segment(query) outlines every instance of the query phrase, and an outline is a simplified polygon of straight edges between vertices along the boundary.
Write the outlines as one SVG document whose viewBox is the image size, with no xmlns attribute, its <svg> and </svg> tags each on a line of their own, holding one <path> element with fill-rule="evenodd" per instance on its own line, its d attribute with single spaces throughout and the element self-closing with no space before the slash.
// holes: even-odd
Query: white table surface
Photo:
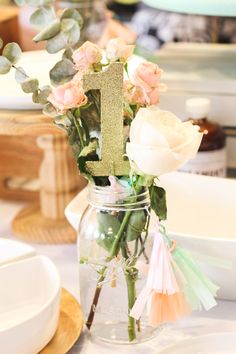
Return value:
<svg viewBox="0 0 236 354">
<path fill-rule="evenodd" d="M 111 345 L 91 339 L 85 330 L 75 345 L 67 354 L 111 354 L 113 352 L 121 354 L 158 354 L 163 348 L 180 340 L 205 334 L 210 333 L 230 331 L 236 331 L 236 302 L 230 301 L 219 300 L 217 306 L 208 312 L 203 311 L 184 319 L 173 325 L 168 325 L 152 340 L 141 344 L 137 344 L 132 346 L 128 345 Z M 45 255 L 51 258 L 56 265 L 60 273 L 62 281 L 62 286 L 72 293 L 78 300 L 79 296 L 78 271 L 78 264 L 76 258 L 76 245 L 45 245 L 33 244 L 39 254 Z M 14 239 L 11 230 L 11 221 L 15 214 L 19 211 L 23 204 L 19 203 L 7 202 L 0 199 L 0 237 Z"/>
</svg>

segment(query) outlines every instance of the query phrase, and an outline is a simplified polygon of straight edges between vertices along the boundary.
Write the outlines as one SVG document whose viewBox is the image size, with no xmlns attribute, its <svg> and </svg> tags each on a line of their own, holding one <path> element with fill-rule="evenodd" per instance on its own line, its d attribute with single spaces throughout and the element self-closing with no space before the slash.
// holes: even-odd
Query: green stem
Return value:
<svg viewBox="0 0 236 354">
<path fill-rule="evenodd" d="M 135 302 L 136 298 L 136 288 L 135 290 L 136 277 L 132 273 L 132 269 L 133 268 L 129 269 L 125 268 L 124 271 L 126 281 L 128 297 L 128 334 L 129 342 L 131 342 L 136 339 L 135 319 L 130 316 L 129 314 Z M 121 248 L 122 256 L 128 261 L 129 257 L 127 253 L 125 245 L 122 245 Z"/>
<path fill-rule="evenodd" d="M 81 145 L 82 150 L 85 146 L 85 143 L 84 142 L 82 129 L 75 116 L 73 116 L 75 115 L 71 113 L 73 121 L 75 125 L 77 132 L 78 133 Z"/>
<path fill-rule="evenodd" d="M 119 250 L 119 243 L 123 235 L 123 233 L 126 227 L 130 217 L 132 213 L 132 210 L 128 210 L 125 214 L 125 215 L 119 230 L 115 237 L 115 239 L 112 245 L 109 257 L 108 256 L 108 260 L 110 260 L 116 256 Z"/>
<path fill-rule="evenodd" d="M 131 342 L 136 339 L 135 320 L 135 319 L 130 316 L 129 315 L 130 311 L 134 305 L 136 298 L 136 292 L 135 285 L 136 281 L 133 276 L 128 273 L 127 273 L 126 277 L 126 281 L 128 294 L 128 331 L 129 341 Z"/>
</svg>

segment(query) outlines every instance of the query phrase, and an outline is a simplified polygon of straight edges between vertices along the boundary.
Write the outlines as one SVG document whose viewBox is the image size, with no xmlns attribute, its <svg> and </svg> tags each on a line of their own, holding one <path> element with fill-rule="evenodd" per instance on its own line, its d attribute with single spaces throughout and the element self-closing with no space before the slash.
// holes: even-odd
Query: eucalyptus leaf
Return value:
<svg viewBox="0 0 236 354">
<path fill-rule="evenodd" d="M 70 59 L 68 60 L 73 61 L 72 57 L 73 53 L 73 52 L 72 48 L 67 48 L 64 52 L 62 58 L 63 59 Z"/>
<path fill-rule="evenodd" d="M 53 54 L 56 53 L 61 50 L 67 47 L 68 39 L 68 37 L 66 33 L 60 32 L 48 40 L 46 47 L 46 49 L 49 53 Z"/>
<path fill-rule="evenodd" d="M 166 220 L 167 216 L 166 194 L 165 190 L 163 188 L 153 185 L 149 188 L 150 197 L 151 201 L 151 207 L 156 214 L 158 216 L 159 220 Z"/>
<path fill-rule="evenodd" d="M 76 22 L 74 19 L 62 19 L 61 22 L 61 31 L 66 32 L 71 31 L 77 23 Z"/>
<path fill-rule="evenodd" d="M 47 99 L 52 90 L 50 86 L 44 86 L 39 90 L 35 91 L 32 96 L 32 99 L 34 103 L 45 104 L 47 103 Z"/>
<path fill-rule="evenodd" d="M 53 105 L 49 102 L 45 105 L 44 105 L 43 109 L 43 113 L 48 116 L 53 117 L 59 116 L 58 115 L 58 114 L 56 110 Z"/>
<path fill-rule="evenodd" d="M 72 62 L 68 59 L 64 59 L 60 61 L 50 70 L 50 78 L 53 83 L 57 85 L 64 83 L 71 80 L 75 74 L 77 72 L 76 71 Z"/>
<path fill-rule="evenodd" d="M 20 84 L 24 82 L 28 77 L 25 71 L 22 67 L 17 67 L 15 73 L 15 78 L 16 82 Z"/>
<path fill-rule="evenodd" d="M 0 74 L 5 74 L 9 72 L 12 66 L 12 63 L 4 56 L 0 56 Z"/>
<path fill-rule="evenodd" d="M 33 78 L 29 78 L 27 79 L 23 82 L 21 83 L 21 87 L 24 92 L 27 93 L 32 93 L 38 90 L 39 84 L 38 80 Z"/>
<path fill-rule="evenodd" d="M 13 42 L 7 44 L 6 45 L 3 50 L 2 54 L 13 64 L 14 64 L 20 59 L 22 52 L 22 51 L 20 47 L 17 43 Z"/>
<path fill-rule="evenodd" d="M 96 239 L 97 243 L 102 247 L 108 251 L 110 251 L 112 247 L 115 237 L 119 230 L 121 225 L 116 215 L 112 215 L 108 213 L 100 212 L 97 213 L 97 218 L 99 225 L 99 235 Z"/>
<path fill-rule="evenodd" d="M 80 28 L 78 24 L 76 23 L 75 23 L 71 30 L 67 32 L 67 45 L 70 46 L 74 47 L 79 41 L 80 39 Z"/>
<path fill-rule="evenodd" d="M 57 35 L 60 31 L 60 21 L 57 19 L 52 22 L 52 23 L 47 26 L 34 37 L 33 40 L 34 42 L 38 42 L 42 41 L 49 40 Z"/>
<path fill-rule="evenodd" d="M 53 8 L 50 6 L 46 6 L 38 9 L 31 15 L 30 19 L 30 23 L 36 28 L 41 28 L 47 25 L 54 20 L 55 16 Z"/>
<path fill-rule="evenodd" d="M 130 217 L 126 232 L 126 241 L 128 242 L 136 240 L 141 234 L 144 229 L 146 222 L 146 216 L 144 210 L 136 210 L 138 211 L 133 211 L 133 212 Z"/>
<path fill-rule="evenodd" d="M 72 19 L 76 20 L 76 21 L 80 27 L 81 28 L 83 24 L 83 19 L 78 10 L 74 9 L 65 9 L 62 14 L 61 16 L 61 20 L 66 19 Z"/>
</svg>

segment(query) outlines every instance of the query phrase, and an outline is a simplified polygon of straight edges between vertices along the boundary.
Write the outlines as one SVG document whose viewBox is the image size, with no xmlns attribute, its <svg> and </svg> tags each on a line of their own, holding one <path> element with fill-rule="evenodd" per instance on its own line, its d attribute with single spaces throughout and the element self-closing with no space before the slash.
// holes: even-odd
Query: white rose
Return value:
<svg viewBox="0 0 236 354">
<path fill-rule="evenodd" d="M 155 107 L 150 107 L 148 108 L 140 108 L 136 116 L 131 124 L 130 133 L 130 143 L 127 143 L 126 147 L 126 151 L 131 163 L 133 162 L 138 173 L 141 173 L 154 176 L 159 176 L 177 169 L 196 155 L 200 145 L 202 137 L 202 133 L 199 133 L 199 127 L 189 122 L 183 122 L 170 112 L 161 110 Z"/>
</svg>

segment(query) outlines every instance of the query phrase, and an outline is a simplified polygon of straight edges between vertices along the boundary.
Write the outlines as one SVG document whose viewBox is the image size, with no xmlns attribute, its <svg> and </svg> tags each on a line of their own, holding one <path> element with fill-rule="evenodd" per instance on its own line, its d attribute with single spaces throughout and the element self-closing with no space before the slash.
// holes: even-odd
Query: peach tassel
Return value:
<svg viewBox="0 0 236 354">
<path fill-rule="evenodd" d="M 181 316 L 187 315 L 191 312 L 184 299 L 183 294 L 179 292 L 171 295 L 161 294 L 157 293 L 154 291 L 152 292 L 149 319 L 149 324 L 154 327 L 157 327 L 164 323 L 169 322 L 174 322 L 178 320 Z"/>
<path fill-rule="evenodd" d="M 175 321 L 184 315 L 189 314 L 190 310 L 187 305 L 177 283 L 175 275 L 172 266 L 172 255 L 162 235 L 157 232 L 154 236 L 154 242 L 151 257 L 148 273 L 146 286 L 143 288 L 130 312 L 130 316 L 138 320 L 140 317 L 146 305 L 148 304 L 149 322 L 151 326 L 158 326 L 163 323 Z"/>
</svg>

